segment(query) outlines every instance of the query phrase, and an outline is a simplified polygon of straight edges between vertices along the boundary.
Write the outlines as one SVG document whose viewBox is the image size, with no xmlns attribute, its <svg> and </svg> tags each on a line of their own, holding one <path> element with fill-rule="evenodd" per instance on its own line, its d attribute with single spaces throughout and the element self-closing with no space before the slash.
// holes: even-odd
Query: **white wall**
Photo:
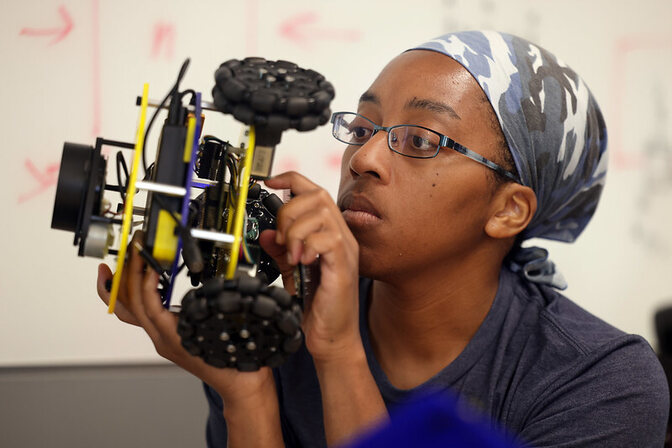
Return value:
<svg viewBox="0 0 672 448">
<path fill-rule="evenodd" d="M 156 1 L 52 0 L 0 3 L 0 97 L 4 103 L 0 115 L 3 161 L 0 165 L 3 253 L 0 262 L 0 365 L 21 365 L 145 361 L 158 359 L 146 337 L 139 330 L 122 325 L 106 313 L 95 292 L 96 260 L 77 258 L 70 234 L 49 229 L 62 142 L 93 144 L 96 136 L 133 141 L 137 117 L 134 101 L 144 82 L 150 82 L 150 97 L 162 97 L 172 83 L 183 58 L 192 57 L 191 66 L 183 84 L 202 91 L 209 100 L 214 69 L 225 60 L 253 55 L 291 60 L 324 73 L 338 89 L 333 110 L 354 109 L 358 97 L 390 58 L 409 47 L 450 30 L 489 28 L 515 33 L 537 42 L 560 56 L 584 77 L 602 106 L 610 131 L 611 166 L 606 189 L 599 210 L 583 236 L 573 246 L 545 243 L 570 284 L 567 294 L 584 307 L 622 329 L 641 334 L 653 342 L 652 315 L 657 306 L 672 302 L 669 279 L 672 274 L 672 87 L 672 3 L 664 0 L 619 1 L 607 0 L 522 0 L 499 2 L 492 0 L 365 1 L 341 0 Z M 324 128 L 309 134 L 287 133 L 279 149 L 275 170 L 297 169 L 336 192 L 341 147 Z M 239 127 L 230 119 L 209 114 L 205 131 L 235 141 Z M 70 22 L 71 29 L 66 35 L 45 34 Z"/>
</svg>

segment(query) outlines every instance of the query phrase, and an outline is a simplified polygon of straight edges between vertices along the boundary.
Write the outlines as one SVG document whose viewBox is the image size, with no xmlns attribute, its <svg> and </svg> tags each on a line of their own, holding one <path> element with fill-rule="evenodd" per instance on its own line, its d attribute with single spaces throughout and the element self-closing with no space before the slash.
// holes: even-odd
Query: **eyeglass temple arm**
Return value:
<svg viewBox="0 0 672 448">
<path fill-rule="evenodd" d="M 452 149 L 468 157 L 475 161 L 484 165 L 502 175 L 516 182 L 520 183 L 518 176 L 499 165 L 489 160 L 481 155 L 466 148 L 448 137 L 444 136 L 444 141 L 441 142 L 441 146 Z"/>
</svg>

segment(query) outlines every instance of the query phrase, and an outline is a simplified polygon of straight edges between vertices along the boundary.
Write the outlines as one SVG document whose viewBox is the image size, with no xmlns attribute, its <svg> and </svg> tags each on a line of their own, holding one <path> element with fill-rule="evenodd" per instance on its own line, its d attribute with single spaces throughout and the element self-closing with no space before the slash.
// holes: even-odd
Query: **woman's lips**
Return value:
<svg viewBox="0 0 672 448">
<path fill-rule="evenodd" d="M 342 212 L 342 214 L 346 222 L 346 223 L 358 226 L 372 225 L 382 221 L 380 218 L 368 212 L 364 211 L 359 211 L 347 209 Z"/>
<path fill-rule="evenodd" d="M 358 195 L 347 195 L 343 200 L 341 206 L 342 214 L 346 222 L 353 225 L 358 226 L 374 225 L 382 221 L 380 214 L 373 205 L 366 197 Z"/>
</svg>

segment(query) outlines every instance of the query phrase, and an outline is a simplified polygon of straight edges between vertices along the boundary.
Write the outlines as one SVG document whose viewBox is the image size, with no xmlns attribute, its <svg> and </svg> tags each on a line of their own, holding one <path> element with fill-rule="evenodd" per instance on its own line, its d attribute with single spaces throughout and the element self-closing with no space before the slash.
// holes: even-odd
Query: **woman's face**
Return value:
<svg viewBox="0 0 672 448">
<path fill-rule="evenodd" d="M 360 246 L 360 272 L 364 275 L 381 279 L 398 275 L 418 273 L 436 263 L 458 263 L 475 250 L 486 237 L 484 227 L 490 215 L 493 188 L 488 168 L 449 148 L 442 148 L 433 159 L 412 159 L 393 152 L 387 146 L 387 133 L 381 130 L 362 146 L 348 146 L 343 157 L 338 202 L 344 217 Z M 491 124 L 495 115 L 478 84 L 460 64 L 446 56 L 430 51 L 411 51 L 402 54 L 388 64 L 360 100 L 357 112 L 380 125 L 416 124 L 427 127 L 447 136 L 487 158 L 496 160 L 499 138 L 498 132 Z"/>
</svg>

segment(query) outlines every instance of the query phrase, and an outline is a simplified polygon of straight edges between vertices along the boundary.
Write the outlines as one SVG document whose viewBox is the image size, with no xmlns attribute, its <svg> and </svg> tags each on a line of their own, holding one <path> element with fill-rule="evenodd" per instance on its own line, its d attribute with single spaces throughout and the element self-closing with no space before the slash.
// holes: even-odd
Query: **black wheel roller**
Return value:
<svg viewBox="0 0 672 448">
<path fill-rule="evenodd" d="M 249 125 L 254 125 L 265 128 L 265 132 L 278 133 L 290 128 L 307 131 L 327 122 L 330 115 L 329 105 L 335 94 L 333 86 L 319 73 L 313 70 L 302 68 L 291 62 L 282 60 L 272 61 L 257 57 L 249 57 L 242 60 L 229 60 L 220 65 L 214 74 L 215 84 L 212 93 L 215 106 L 224 113 L 233 115 L 237 120 Z"/>
<path fill-rule="evenodd" d="M 291 297 L 284 289 L 268 286 L 258 278 L 242 275 L 235 280 L 211 279 L 200 288 L 192 289 L 184 297 L 178 323 L 178 331 L 184 348 L 193 355 L 202 357 L 205 362 L 216 367 L 236 368 L 241 371 L 255 371 L 264 366 L 277 367 L 301 347 L 303 336 L 300 328 L 301 316 L 301 309 L 296 298 Z"/>
</svg>

